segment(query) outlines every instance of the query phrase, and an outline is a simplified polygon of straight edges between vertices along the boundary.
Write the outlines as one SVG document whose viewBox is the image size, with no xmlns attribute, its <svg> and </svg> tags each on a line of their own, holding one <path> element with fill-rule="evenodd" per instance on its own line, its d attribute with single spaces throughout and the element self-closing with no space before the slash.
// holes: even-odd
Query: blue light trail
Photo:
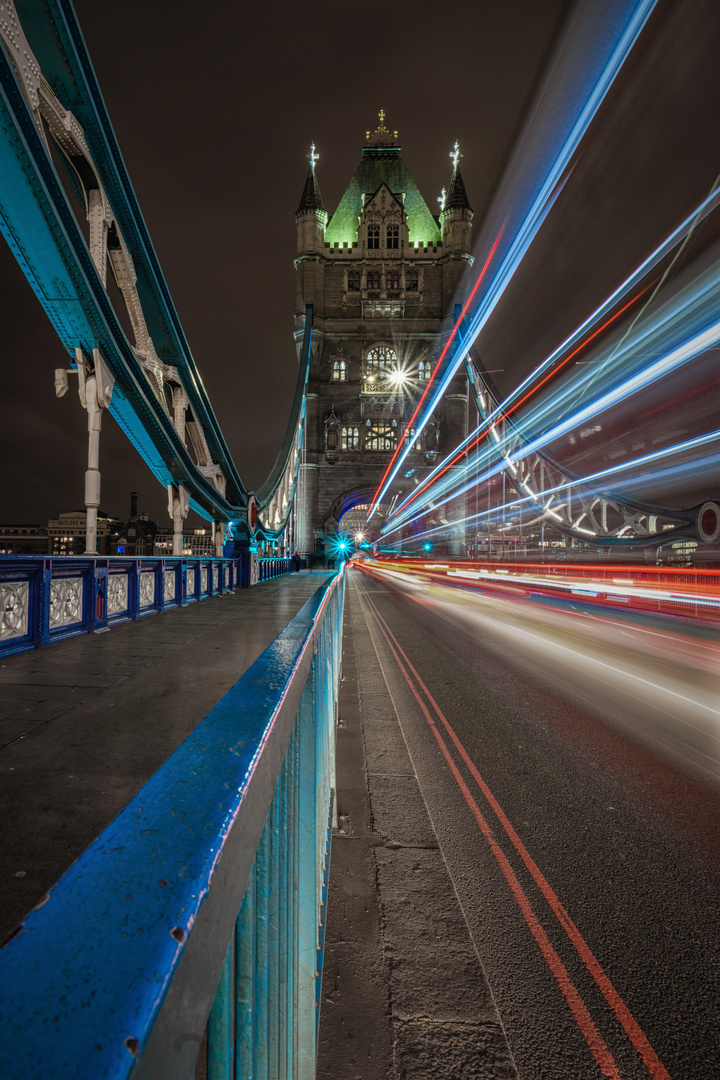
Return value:
<svg viewBox="0 0 720 1080">
<path fill-rule="evenodd" d="M 429 487 L 433 479 L 444 470 L 497 422 L 505 417 L 522 403 L 521 396 L 527 390 L 526 399 L 534 391 L 529 388 L 539 379 L 563 358 L 566 352 L 578 343 L 584 335 L 593 330 L 598 322 L 606 317 L 642 280 L 720 204 L 720 187 L 709 194 L 706 198 L 636 269 L 613 293 L 509 394 L 452 452 L 439 462 L 423 482 L 423 488 Z M 394 508 L 389 518 L 396 516 L 419 494 L 416 490 Z M 464 342 L 465 352 L 469 347 L 468 343 Z"/>
<path fill-rule="evenodd" d="M 606 468 L 584 477 L 570 479 L 556 486 L 544 489 L 542 498 L 561 493 L 579 485 L 590 489 L 600 481 L 615 477 L 620 473 L 646 466 L 720 441 L 720 428 L 708 433 Z M 463 524 L 485 518 L 499 517 L 505 510 L 529 506 L 549 513 L 550 499 L 543 507 L 539 507 L 540 496 L 533 494 L 522 498 L 513 497 L 511 501 L 485 511 L 479 512 L 423 532 L 423 537 L 446 532 Z M 436 509 L 482 482 L 489 480 L 504 470 L 504 463 L 500 463 L 446 500 L 433 504 L 432 509 Z M 681 462 L 671 468 L 678 470 L 687 470 L 700 462 Z M 401 522 L 382 534 L 386 538 L 401 529 L 406 522 Z M 416 520 L 428 513 L 428 506 L 409 520 Z M 595 487 L 594 492 L 600 494 L 605 491 L 604 485 Z M 642 474 L 646 480 L 661 474 Z M 702 459 L 704 464 L 716 459 Z M 612 481 L 617 486 L 622 486 L 622 482 Z M 397 546 L 402 540 L 390 545 Z M 665 469 L 663 475 L 669 472 Z"/>
<path fill-rule="evenodd" d="M 502 230 L 493 225 L 493 235 L 504 233 L 499 266 L 491 277 L 471 320 L 466 339 L 454 352 L 414 429 L 421 433 L 462 361 L 468 347 L 474 343 L 505 291 L 558 195 L 574 153 L 655 6 L 656 0 L 641 0 L 631 4 L 605 4 L 590 37 L 591 26 L 598 13 L 587 6 L 579 16 L 572 32 L 576 35 L 566 43 L 566 55 L 561 54 L 545 89 L 540 112 L 554 117 L 555 129 L 551 135 L 544 129 L 545 155 L 551 157 L 540 171 L 534 161 L 530 163 L 531 175 L 530 184 L 538 189 L 525 194 L 531 199 L 529 208 L 521 212 L 519 223 L 506 221 L 512 214 L 512 194 L 502 194 L 501 203 L 506 202 Z M 409 441 L 394 460 L 374 496 L 368 514 L 371 518 L 412 447 Z M 497 216 L 497 209 L 489 214 L 490 221 Z M 540 116 L 532 118 L 538 130 Z M 578 48 L 582 56 L 582 64 L 578 63 Z M 573 63 L 579 65 L 574 73 L 571 69 Z M 569 79 L 573 85 L 563 85 Z"/>
<path fill-rule="evenodd" d="M 410 510 L 414 492 L 395 510 L 391 520 L 400 525 L 423 514 L 422 506 L 441 506 L 506 468 L 512 469 L 516 463 L 608 409 L 616 406 L 718 344 L 720 337 L 717 296 L 720 292 L 720 263 L 716 263 L 670 299 L 618 346 L 613 344 L 599 359 L 594 371 L 584 369 L 552 395 L 537 404 L 519 421 L 515 421 L 510 434 L 514 446 L 504 449 L 496 427 L 488 427 L 496 443 L 481 447 L 469 461 L 426 490 L 422 504 Z M 594 381 L 598 368 L 628 376 L 577 411 L 573 406 Z M 487 472 L 458 487 L 470 471 L 484 467 L 499 453 L 502 460 Z M 664 353 L 654 362 L 636 370 L 648 354 L 656 355 L 661 349 Z M 498 417 L 508 410 L 504 401 L 492 414 Z M 388 535 L 387 522 L 383 534 Z M 489 419 L 481 426 L 487 428 Z M 710 316 L 714 321 L 708 326 Z"/>
</svg>

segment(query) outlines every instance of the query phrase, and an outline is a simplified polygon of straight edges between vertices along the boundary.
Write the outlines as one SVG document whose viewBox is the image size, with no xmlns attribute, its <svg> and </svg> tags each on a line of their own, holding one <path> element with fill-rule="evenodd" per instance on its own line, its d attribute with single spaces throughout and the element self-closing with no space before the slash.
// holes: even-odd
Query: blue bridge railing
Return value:
<svg viewBox="0 0 720 1080">
<path fill-rule="evenodd" d="M 292 572 L 295 568 L 293 560 L 289 558 L 257 558 L 257 580 L 260 582 Z"/>
<path fill-rule="evenodd" d="M 101 630 L 116 622 L 138 618 L 233 590 L 240 586 L 241 569 L 238 560 L 218 558 L 154 558 L 70 556 L 2 556 L 0 560 L 0 655 L 43 646 L 70 636 Z"/>
<path fill-rule="evenodd" d="M 341 572 L 321 586 L 281 634 L 35 908 L 0 952 L 0 1076 L 37 1080 L 94 1080 L 99 1077 L 163 1080 L 191 1080 L 206 1029 L 208 1080 L 257 1077 L 314 1078 L 333 790 L 337 690 L 340 672 L 344 576 Z"/>
</svg>

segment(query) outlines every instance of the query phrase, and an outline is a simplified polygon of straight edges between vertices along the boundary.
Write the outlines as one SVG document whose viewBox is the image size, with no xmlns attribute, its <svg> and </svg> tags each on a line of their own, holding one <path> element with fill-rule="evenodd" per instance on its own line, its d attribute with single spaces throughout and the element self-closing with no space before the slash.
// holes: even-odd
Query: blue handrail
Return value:
<svg viewBox="0 0 720 1080">
<path fill-rule="evenodd" d="M 50 644 L 70 636 L 101 630 L 116 622 L 138 618 L 237 589 L 241 585 L 242 569 L 238 560 L 212 557 L 162 557 L 30 556 L 0 556 L 0 656 Z"/>
<path fill-rule="evenodd" d="M 94 1080 L 98 1077 L 172 1079 L 191 1077 L 208 1016 L 208 1067 L 211 1080 L 232 1075 L 233 1061 L 253 1077 L 264 1059 L 276 1077 L 314 1077 L 323 914 L 334 779 L 334 749 L 344 587 L 343 570 L 321 587 L 271 645 L 30 914 L 0 953 L 0 1075 L 33 1080 Z"/>
</svg>

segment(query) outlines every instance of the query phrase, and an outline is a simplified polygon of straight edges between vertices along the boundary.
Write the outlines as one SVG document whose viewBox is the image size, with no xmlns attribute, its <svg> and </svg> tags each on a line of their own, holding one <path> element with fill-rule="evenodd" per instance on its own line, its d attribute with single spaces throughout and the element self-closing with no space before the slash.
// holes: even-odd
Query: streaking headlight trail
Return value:
<svg viewBox="0 0 720 1080">
<path fill-rule="evenodd" d="M 479 250 L 487 249 L 488 231 L 497 246 L 496 257 L 470 321 L 463 343 L 459 341 L 424 409 L 414 425 L 417 433 L 422 431 L 464 357 L 468 347 L 474 343 L 506 289 L 558 195 L 566 169 L 598 109 L 653 10 L 656 0 L 641 0 L 633 3 L 608 1 L 601 6 L 584 4 L 568 31 L 526 131 L 520 141 L 520 159 L 510 164 L 509 177 L 489 214 Z M 411 441 L 397 447 L 371 503 L 367 519 L 371 517 L 411 449 Z"/>
</svg>

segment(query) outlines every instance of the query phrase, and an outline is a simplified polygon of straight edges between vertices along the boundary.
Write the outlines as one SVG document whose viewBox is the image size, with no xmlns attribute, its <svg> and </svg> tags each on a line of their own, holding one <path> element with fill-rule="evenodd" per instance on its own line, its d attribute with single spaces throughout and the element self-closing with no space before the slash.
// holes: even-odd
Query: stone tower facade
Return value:
<svg viewBox="0 0 720 1080">
<path fill-rule="evenodd" d="M 298 548 L 310 558 L 322 558 L 327 541 L 370 502 L 397 444 L 404 439 L 415 440 L 392 492 L 408 491 L 428 474 L 438 456 L 452 449 L 467 433 L 467 390 L 464 375 L 458 373 L 429 424 L 419 436 L 407 424 L 455 322 L 455 305 L 462 302 L 471 257 L 471 211 L 455 154 L 450 187 L 437 217 L 432 214 L 404 164 L 395 134 L 385 128 L 383 112 L 376 132 L 367 134 L 361 161 L 329 222 L 316 177 L 314 148 L 296 219 L 297 235 L 296 341 L 300 348 L 306 304 L 313 305 L 313 341 L 307 400 L 305 447 L 300 478 Z M 369 523 L 370 540 L 376 536 L 383 509 Z"/>
</svg>

